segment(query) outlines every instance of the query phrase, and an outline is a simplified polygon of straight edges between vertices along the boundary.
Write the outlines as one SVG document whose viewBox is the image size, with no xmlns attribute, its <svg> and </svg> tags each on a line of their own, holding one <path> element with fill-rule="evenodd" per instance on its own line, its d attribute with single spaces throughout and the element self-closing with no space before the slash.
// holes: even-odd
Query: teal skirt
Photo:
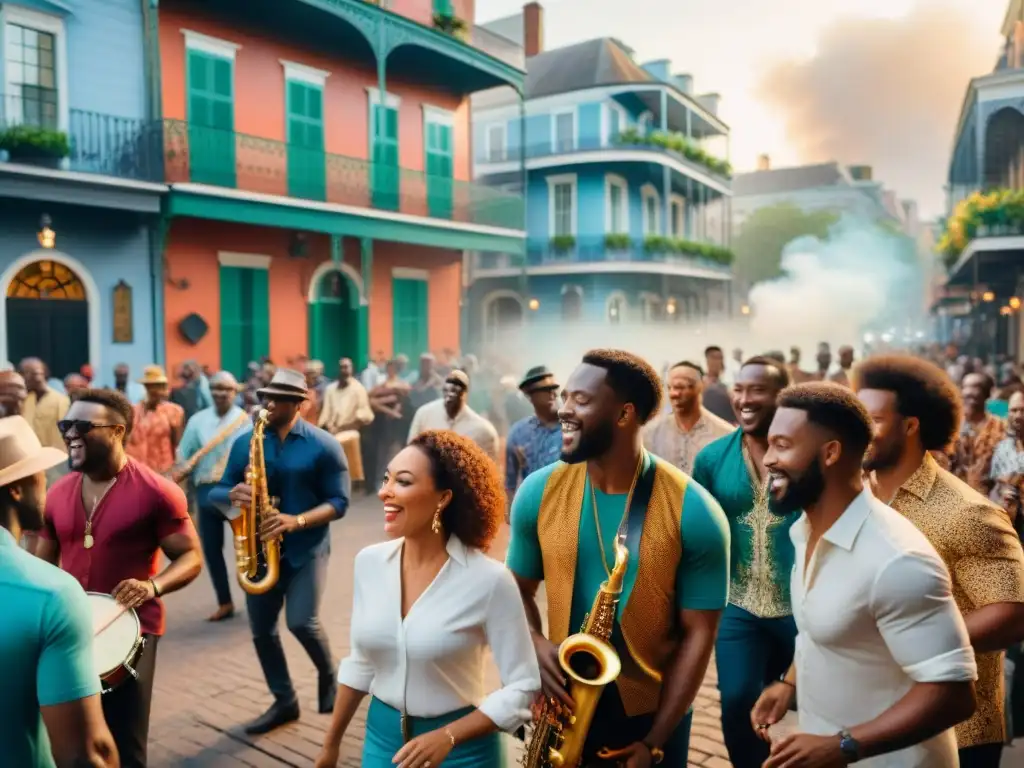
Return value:
<svg viewBox="0 0 1024 768">
<path fill-rule="evenodd" d="M 401 724 L 401 712 L 373 697 L 368 709 L 361 768 L 394 768 L 393 758 L 404 745 Z M 505 764 L 500 734 L 496 732 L 456 746 L 443 763 L 443 768 L 503 768 Z M 445 727 L 475 710 L 472 706 L 437 717 L 431 718 L 409 717 L 411 738 Z"/>
</svg>

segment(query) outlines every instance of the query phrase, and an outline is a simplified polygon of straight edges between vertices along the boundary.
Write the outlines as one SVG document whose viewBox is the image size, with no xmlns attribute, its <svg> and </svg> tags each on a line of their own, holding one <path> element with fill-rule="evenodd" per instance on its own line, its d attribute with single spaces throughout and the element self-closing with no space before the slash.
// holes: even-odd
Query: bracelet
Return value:
<svg viewBox="0 0 1024 768">
<path fill-rule="evenodd" d="M 795 683 L 792 682 L 788 680 L 787 680 L 784 675 L 778 682 L 779 682 L 788 686 L 794 689 L 795 691 Z"/>
<path fill-rule="evenodd" d="M 452 748 L 456 747 L 456 739 L 447 725 L 443 730 L 448 737 Z"/>
<path fill-rule="evenodd" d="M 151 577 L 148 581 L 153 588 L 154 593 L 154 597 L 160 597 L 161 592 L 156 583 Z"/>
<path fill-rule="evenodd" d="M 651 761 L 653 765 L 659 765 L 664 759 L 664 750 L 652 745 L 645 741 L 640 743 L 642 743 L 648 750 L 651 756 Z"/>
</svg>

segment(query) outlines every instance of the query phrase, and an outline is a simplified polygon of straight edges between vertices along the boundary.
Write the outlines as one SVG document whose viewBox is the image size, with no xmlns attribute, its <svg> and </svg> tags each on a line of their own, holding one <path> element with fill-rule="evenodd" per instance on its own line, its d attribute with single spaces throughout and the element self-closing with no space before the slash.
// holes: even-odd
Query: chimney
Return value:
<svg viewBox="0 0 1024 768">
<path fill-rule="evenodd" d="M 708 94 L 697 95 L 696 100 L 702 105 L 713 115 L 717 116 L 721 96 L 717 93 L 706 93 Z"/>
<path fill-rule="evenodd" d="M 525 56 L 530 58 L 544 51 L 544 14 L 543 7 L 535 1 L 526 4 L 523 8 L 523 44 Z"/>
<path fill-rule="evenodd" d="M 770 155 L 766 154 L 759 154 L 757 162 L 757 171 L 767 171 L 771 170 Z"/>
<path fill-rule="evenodd" d="M 688 95 L 692 95 L 693 89 L 693 77 L 689 74 L 673 74 L 673 80 L 677 88 L 683 93 Z"/>
</svg>

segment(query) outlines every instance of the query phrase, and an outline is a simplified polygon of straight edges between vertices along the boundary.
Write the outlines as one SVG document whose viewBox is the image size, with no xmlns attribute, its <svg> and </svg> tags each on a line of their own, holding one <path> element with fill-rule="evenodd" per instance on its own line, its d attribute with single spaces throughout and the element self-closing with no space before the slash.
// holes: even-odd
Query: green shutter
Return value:
<svg viewBox="0 0 1024 768">
<path fill-rule="evenodd" d="M 190 181 L 234 188 L 236 182 L 236 164 L 233 93 L 233 62 L 225 58 L 190 49 L 187 52 L 187 98 L 188 110 Z"/>
<path fill-rule="evenodd" d="M 250 360 L 256 361 L 265 356 L 269 356 L 270 344 L 269 317 L 270 313 L 269 298 L 269 269 L 247 269 L 251 275 L 250 310 L 251 314 L 248 319 L 250 331 Z"/>
<path fill-rule="evenodd" d="M 268 269 L 221 266 L 220 274 L 221 367 L 239 377 L 245 376 L 248 362 L 258 360 L 269 353 L 269 302 Z"/>
<path fill-rule="evenodd" d="M 433 0 L 433 9 L 435 14 L 446 17 L 452 17 L 454 14 L 452 0 Z"/>
<path fill-rule="evenodd" d="M 398 112 L 396 108 L 375 104 L 371 113 L 373 126 L 372 181 L 373 205 L 378 208 L 389 210 L 399 210 L 399 185 Z"/>
<path fill-rule="evenodd" d="M 431 216 L 439 218 L 451 218 L 453 210 L 453 142 L 451 126 L 437 123 L 427 122 L 425 128 L 425 147 L 426 155 L 425 162 L 427 178 L 428 211 Z"/>
<path fill-rule="evenodd" d="M 428 284 L 426 280 L 393 278 L 392 282 L 393 304 L 393 335 L 394 355 L 404 354 L 412 361 L 428 350 L 429 328 Z"/>
<path fill-rule="evenodd" d="M 288 81 L 286 93 L 286 110 L 288 153 L 288 176 L 289 192 L 291 196 L 321 201 L 326 200 L 326 157 L 324 149 L 323 88 L 302 82 Z"/>
</svg>

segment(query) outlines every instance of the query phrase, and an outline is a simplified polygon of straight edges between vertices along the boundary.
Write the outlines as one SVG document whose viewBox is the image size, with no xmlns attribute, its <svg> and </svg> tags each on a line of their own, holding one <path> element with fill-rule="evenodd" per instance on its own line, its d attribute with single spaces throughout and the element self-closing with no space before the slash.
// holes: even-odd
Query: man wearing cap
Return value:
<svg viewBox="0 0 1024 768">
<path fill-rule="evenodd" d="M 497 463 L 499 440 L 497 432 L 491 423 L 467 405 L 466 401 L 469 390 L 469 378 L 465 372 L 455 369 L 449 373 L 445 381 L 442 398 L 426 404 L 419 408 L 414 415 L 409 434 L 410 441 L 423 432 L 434 430 L 450 430 L 469 438 L 475 442 Z"/>
<path fill-rule="evenodd" d="M 519 385 L 520 390 L 530 402 L 534 410 L 534 414 L 515 423 L 511 428 L 507 439 L 505 477 L 507 500 L 510 504 L 520 483 L 533 472 L 558 460 L 560 455 L 562 437 L 560 423 L 558 419 L 558 394 L 560 387 L 553 373 L 545 366 L 537 366 L 529 370 Z"/>
<path fill-rule="evenodd" d="M 128 455 L 158 473 L 167 473 L 173 468 L 176 448 L 181 438 L 185 423 L 185 411 L 181 406 L 168 400 L 169 393 L 168 380 L 163 368 L 157 365 L 145 367 L 140 383 L 146 388 L 146 399 L 134 405 L 133 425 L 126 447 Z"/>
<path fill-rule="evenodd" d="M 0 763 L 21 768 L 42 768 L 52 766 L 117 766 L 117 748 L 104 720 L 100 697 L 100 683 L 93 660 L 93 622 L 88 600 L 75 578 L 19 549 L 16 542 L 22 532 L 42 528 L 46 490 L 45 470 L 65 462 L 68 456 L 56 448 L 42 446 L 28 422 L 18 415 L 0 419 L 0 601 L 5 615 L 0 623 L 0 676 L 5 694 L 0 698 Z"/>
<path fill-rule="evenodd" d="M 287 626 L 306 651 L 319 673 L 318 710 L 321 714 L 332 712 L 336 693 L 335 668 L 330 647 L 317 613 L 326 584 L 330 547 L 329 523 L 344 516 L 350 501 L 350 481 L 346 459 L 339 444 L 331 435 L 301 419 L 300 405 L 308 396 L 305 376 L 297 370 L 278 368 L 269 384 L 257 391 L 269 413 L 263 444 L 268 492 L 279 500 L 278 513 L 263 521 L 260 534 L 266 540 L 283 539 L 280 576 L 275 586 L 262 595 L 246 595 L 246 603 L 256 651 L 274 702 L 263 715 L 246 725 L 246 733 L 263 734 L 299 718 L 299 701 L 289 673 L 277 626 L 281 611 L 285 608 Z M 245 431 L 232 445 L 224 475 L 207 497 L 232 520 L 240 514 L 240 508 L 251 503 L 252 491 L 246 480 L 252 430 Z"/>
<path fill-rule="evenodd" d="M 205 560 L 218 602 L 218 609 L 209 617 L 209 621 L 218 621 L 231 617 L 234 611 L 224 553 L 225 518 L 219 509 L 209 501 L 210 491 L 216 486 L 224 472 L 231 447 L 235 439 L 251 425 L 248 414 L 235 403 L 239 385 L 231 373 L 222 370 L 211 378 L 210 385 L 213 406 L 197 412 L 187 423 L 177 454 L 178 465 L 172 474 L 172 479 L 179 483 L 187 479 L 194 493 L 198 509 L 197 522 Z"/>
</svg>

